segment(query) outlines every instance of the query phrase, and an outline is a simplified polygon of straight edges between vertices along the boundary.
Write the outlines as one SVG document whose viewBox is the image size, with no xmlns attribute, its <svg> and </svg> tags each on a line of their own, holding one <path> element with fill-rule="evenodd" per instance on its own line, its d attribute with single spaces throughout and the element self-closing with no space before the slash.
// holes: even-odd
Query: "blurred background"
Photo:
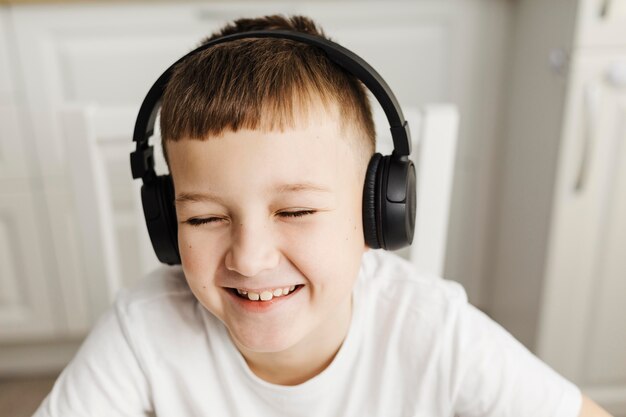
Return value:
<svg viewBox="0 0 626 417">
<path fill-rule="evenodd" d="M 130 285 L 158 264 L 145 230 L 139 198 L 139 181 L 132 181 L 129 164 L 134 117 L 149 87 L 168 66 L 229 20 L 268 14 L 305 14 L 316 20 L 332 39 L 359 54 L 384 77 L 405 109 L 418 145 L 424 131 L 425 109 L 440 105 L 453 110 L 454 142 L 447 152 L 451 164 L 430 168 L 432 179 L 419 197 L 444 201 L 437 215 L 422 218 L 424 226 L 442 219 L 438 274 L 463 284 L 471 302 L 505 327 L 528 348 L 615 415 L 626 416 L 626 128 L 626 0 L 593 0 L 237 1 L 122 1 L 108 2 L 16 1 L 0 1 L 0 416 L 20 416 L 32 413 L 101 313 L 108 307 L 120 287 Z M 418 257 L 416 250 L 400 253 L 410 259 Z M 157 148 L 157 166 L 164 166 Z"/>
</svg>

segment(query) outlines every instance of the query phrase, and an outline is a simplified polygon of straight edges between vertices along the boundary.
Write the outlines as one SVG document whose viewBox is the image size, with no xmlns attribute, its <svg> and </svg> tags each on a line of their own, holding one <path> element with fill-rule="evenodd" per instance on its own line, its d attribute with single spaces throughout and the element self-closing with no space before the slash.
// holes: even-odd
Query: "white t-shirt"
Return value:
<svg viewBox="0 0 626 417">
<path fill-rule="evenodd" d="M 161 266 L 129 290 L 121 290 L 112 308 L 102 315 L 74 358 L 61 374 L 34 416 L 160 416 L 173 417 L 196 416 L 342 416 L 404 416 L 550 416 L 577 417 L 581 404 L 581 391 L 533 355 L 504 329 L 469 303 L 461 285 L 455 282 L 417 273 L 411 264 L 393 253 L 370 249 L 364 254 L 358 279 L 353 290 L 353 315 L 348 334 L 335 358 L 323 372 L 300 385 L 282 386 L 266 382 L 253 373 L 233 343 L 225 326 L 199 303 L 189 289 L 180 266 Z"/>
</svg>

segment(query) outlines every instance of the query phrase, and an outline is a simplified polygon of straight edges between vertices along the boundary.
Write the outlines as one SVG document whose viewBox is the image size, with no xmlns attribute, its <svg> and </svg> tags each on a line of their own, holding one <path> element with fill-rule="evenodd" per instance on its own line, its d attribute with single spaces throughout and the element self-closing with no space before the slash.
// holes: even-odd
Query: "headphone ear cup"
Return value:
<svg viewBox="0 0 626 417">
<path fill-rule="evenodd" d="M 172 265 L 181 263 L 178 246 L 177 233 L 177 224 L 176 213 L 174 203 L 174 189 L 172 180 L 170 175 L 157 176 L 154 180 L 144 184 L 141 188 L 142 203 L 147 227 L 153 248 L 160 262 Z"/>
<path fill-rule="evenodd" d="M 380 187 L 378 187 L 380 204 L 379 208 L 380 218 L 379 240 L 383 249 L 396 250 L 411 244 L 413 240 L 415 224 L 416 206 L 416 176 L 414 163 L 405 156 L 388 155 L 383 157 L 378 170 L 380 175 Z"/>
<path fill-rule="evenodd" d="M 369 248 L 378 249 L 382 247 L 379 237 L 381 223 L 380 218 L 380 193 L 378 190 L 380 186 L 379 173 L 380 162 L 382 158 L 381 153 L 375 153 L 371 158 L 368 165 L 365 178 L 362 209 L 363 226 L 365 242 Z"/>
</svg>

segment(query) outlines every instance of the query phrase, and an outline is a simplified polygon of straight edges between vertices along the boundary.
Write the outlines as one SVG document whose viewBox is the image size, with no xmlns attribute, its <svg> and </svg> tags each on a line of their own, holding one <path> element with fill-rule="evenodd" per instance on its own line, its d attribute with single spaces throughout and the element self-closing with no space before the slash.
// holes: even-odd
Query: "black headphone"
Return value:
<svg viewBox="0 0 626 417">
<path fill-rule="evenodd" d="M 133 139 L 137 144 L 136 150 L 129 154 L 133 179 L 142 178 L 141 197 L 147 227 L 153 247 L 160 262 L 172 265 L 181 263 L 177 235 L 177 221 L 174 200 L 174 188 L 171 175 L 157 176 L 154 167 L 153 147 L 147 143 L 152 134 L 162 95 L 176 65 L 188 57 L 217 44 L 244 38 L 283 38 L 310 44 L 323 50 L 331 60 L 361 80 L 381 104 L 390 125 L 394 148 L 391 155 L 374 154 L 369 162 L 365 179 L 362 210 L 365 241 L 370 248 L 394 250 L 410 245 L 413 239 L 416 209 L 416 177 L 414 164 L 409 158 L 411 151 L 410 131 L 397 100 L 387 84 L 371 66 L 351 51 L 333 42 L 317 36 L 295 31 L 277 30 L 262 30 L 233 34 L 212 40 L 185 55 L 169 67 L 151 87 L 142 104 L 135 125 Z"/>
</svg>

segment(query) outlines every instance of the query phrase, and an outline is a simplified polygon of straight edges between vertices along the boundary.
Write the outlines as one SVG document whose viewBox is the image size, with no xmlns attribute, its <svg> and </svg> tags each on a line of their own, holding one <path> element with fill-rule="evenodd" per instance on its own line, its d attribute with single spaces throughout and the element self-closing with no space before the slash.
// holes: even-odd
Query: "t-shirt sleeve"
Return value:
<svg viewBox="0 0 626 417">
<path fill-rule="evenodd" d="M 463 295 L 455 307 L 457 310 L 452 321 L 451 342 L 451 395 L 453 399 L 455 415 L 461 417 L 496 416 L 500 417 L 513 416 L 534 416 L 577 417 L 582 403 L 582 396 L 578 387 L 566 379 L 534 355 L 505 329 L 468 302 L 463 290 Z"/>
<path fill-rule="evenodd" d="M 112 417 L 123 416 L 128 417 L 151 416 L 151 404 L 148 393 L 149 385 L 130 341 L 130 333 L 126 327 L 122 312 L 117 303 L 101 316 L 71 361 L 62 372 L 56 381 L 51 391 L 38 408 L 33 417 L 56 417 L 101 416 Z"/>
</svg>

